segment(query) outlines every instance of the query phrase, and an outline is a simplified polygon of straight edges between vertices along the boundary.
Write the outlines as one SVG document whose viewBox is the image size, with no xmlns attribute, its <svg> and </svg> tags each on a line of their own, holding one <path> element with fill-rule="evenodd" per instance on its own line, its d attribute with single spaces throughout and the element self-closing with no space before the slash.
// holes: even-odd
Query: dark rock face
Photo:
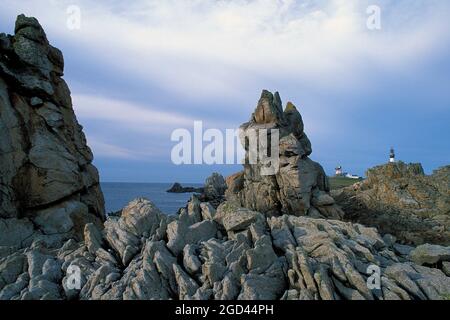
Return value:
<svg viewBox="0 0 450 320">
<path fill-rule="evenodd" d="M 204 188 L 187 187 L 183 187 L 180 183 L 174 183 L 174 185 L 168 190 L 165 192 L 172 193 L 202 193 L 204 192 Z"/>
<path fill-rule="evenodd" d="M 22 15 L 17 18 L 14 36 L 1 34 L 0 41 L 0 218 L 7 223 L 7 232 L 20 231 L 24 223 L 33 222 L 37 232 L 43 236 L 67 238 L 72 234 L 81 235 L 85 224 L 89 222 L 100 223 L 105 217 L 103 196 L 100 189 L 97 169 L 92 164 L 93 157 L 80 126 L 73 111 L 69 88 L 62 78 L 64 65 L 63 57 L 60 51 L 50 45 L 44 31 L 36 19 Z"/>
<path fill-rule="evenodd" d="M 420 164 L 407 164 L 399 162 L 376 167 L 368 170 L 366 180 L 344 189 L 333 191 L 333 196 L 346 213 L 345 219 L 377 227 L 381 232 L 393 234 L 402 242 L 418 245 L 428 242 L 437 244 L 450 245 L 450 165 L 435 171 L 432 175 L 426 177 Z"/>
<path fill-rule="evenodd" d="M 265 213 L 270 216 L 277 216 L 283 214 L 299 216 L 326 217 L 339 219 L 343 213 L 334 203 L 333 199 L 328 195 L 329 189 L 328 180 L 321 165 L 313 161 L 308 157 L 312 152 L 311 144 L 304 130 L 304 125 L 300 114 L 292 103 L 288 103 L 284 111 L 282 109 L 282 103 L 278 93 L 273 94 L 264 90 L 250 121 L 241 126 L 241 142 L 246 150 L 246 157 L 249 158 L 249 148 L 246 140 L 252 130 L 258 133 L 262 130 L 279 130 L 279 170 L 275 174 L 267 175 L 262 174 L 263 167 L 262 163 L 252 164 L 247 160 L 243 172 L 235 174 L 227 179 L 228 189 L 226 196 L 229 201 L 233 201 L 247 208 Z"/>
<path fill-rule="evenodd" d="M 206 179 L 205 184 L 204 193 L 207 200 L 211 200 L 219 198 L 224 196 L 227 186 L 224 177 L 218 173 L 213 173 L 211 176 Z"/>
<path fill-rule="evenodd" d="M 221 203 L 225 201 L 225 194 L 227 187 L 226 181 L 223 176 L 218 173 L 214 173 L 206 179 L 205 184 L 204 191 L 200 197 L 203 202 L 208 202 L 216 209 Z"/>
</svg>

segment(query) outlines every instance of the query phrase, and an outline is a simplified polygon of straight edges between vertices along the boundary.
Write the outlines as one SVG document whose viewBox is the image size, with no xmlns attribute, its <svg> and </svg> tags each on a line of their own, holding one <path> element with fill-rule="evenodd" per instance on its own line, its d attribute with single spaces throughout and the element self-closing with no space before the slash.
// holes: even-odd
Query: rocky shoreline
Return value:
<svg viewBox="0 0 450 320">
<path fill-rule="evenodd" d="M 402 162 L 397 162 L 369 169 L 366 174 L 367 179 L 352 186 L 338 190 L 333 191 L 332 195 L 345 212 L 345 220 L 376 227 L 382 232 L 394 235 L 402 242 L 413 245 L 428 243 L 450 246 L 450 166 L 446 166 L 436 170 L 429 176 L 425 175 L 422 166 L 418 164 L 406 164 Z"/>
<path fill-rule="evenodd" d="M 93 157 L 73 111 L 69 89 L 62 78 L 64 62 L 61 52 L 49 44 L 44 31 L 36 19 L 18 16 L 14 35 L 0 34 L 0 243 L 0 300 L 136 300 L 140 299 L 221 300 L 429 300 L 450 299 L 450 248 L 441 245 L 448 245 L 449 183 L 448 167 L 427 178 L 418 166 L 388 165 L 373 169 L 369 172 L 367 181 L 331 194 L 323 167 L 309 158 L 312 152 L 311 144 L 305 132 L 301 115 L 291 102 L 284 109 L 279 94 L 264 91 L 249 122 L 242 125 L 242 131 L 280 129 L 280 170 L 276 175 L 264 176 L 260 165 L 245 164 L 243 171 L 225 179 L 217 173 L 207 179 L 203 193 L 192 198 L 176 217 L 165 215 L 148 199 L 135 199 L 116 216 L 106 217 L 97 171 L 92 164 Z M 432 229 L 401 229 L 416 225 L 415 219 L 424 219 L 422 208 L 428 209 Z M 399 211 L 407 222 L 389 229 Z M 379 286 L 371 287 L 374 272 L 379 271 Z"/>
</svg>

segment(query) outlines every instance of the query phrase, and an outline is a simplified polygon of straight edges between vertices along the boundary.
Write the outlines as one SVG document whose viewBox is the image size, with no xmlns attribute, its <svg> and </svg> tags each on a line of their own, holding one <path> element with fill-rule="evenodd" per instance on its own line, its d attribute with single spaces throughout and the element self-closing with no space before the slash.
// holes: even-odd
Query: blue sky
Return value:
<svg viewBox="0 0 450 320">
<path fill-rule="evenodd" d="M 193 0 L 107 1 L 2 0 L 0 7 L 0 30 L 12 34 L 16 15 L 23 13 L 37 17 L 43 25 L 52 44 L 63 51 L 66 64 L 64 77 L 70 86 L 78 120 L 83 125 L 103 181 L 158 182 L 201 182 L 214 170 L 227 175 L 240 170 L 240 166 L 172 165 L 169 152 L 175 143 L 170 140 L 171 132 L 177 128 L 192 129 L 194 120 L 202 120 L 205 127 L 222 129 L 236 128 L 248 119 L 255 107 L 262 89 L 280 92 L 283 102 L 293 101 L 301 111 L 313 148 L 312 159 L 321 163 L 329 175 L 338 163 L 351 173 L 363 174 L 367 168 L 387 161 L 389 148 L 394 145 L 399 159 L 409 162 L 421 162 L 427 172 L 450 162 L 450 2 L 438 0 L 353 1 L 349 0 L 311 1 L 277 0 L 231 1 Z M 369 30 L 366 26 L 367 16 L 366 9 L 370 4 L 381 7 L 381 30 Z M 81 10 L 81 29 L 73 30 L 67 28 L 67 7 L 76 4 Z"/>
</svg>

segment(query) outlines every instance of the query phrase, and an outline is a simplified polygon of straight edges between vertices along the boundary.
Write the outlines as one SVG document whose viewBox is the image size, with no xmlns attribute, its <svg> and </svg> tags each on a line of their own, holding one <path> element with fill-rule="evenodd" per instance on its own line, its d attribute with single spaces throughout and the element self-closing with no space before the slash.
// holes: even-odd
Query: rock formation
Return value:
<svg viewBox="0 0 450 320">
<path fill-rule="evenodd" d="M 334 191 L 333 196 L 345 212 L 345 219 L 376 227 L 383 233 L 388 233 L 393 235 L 403 242 L 418 245 L 428 242 L 437 244 L 450 245 L 450 165 L 435 171 L 432 175 L 426 176 L 420 164 L 408 164 L 397 162 L 376 167 L 368 170 L 366 180 L 349 187 Z"/>
<path fill-rule="evenodd" d="M 189 187 L 183 187 L 180 183 L 176 183 L 166 192 L 173 193 L 198 193 L 199 198 L 204 202 L 208 202 L 216 208 L 226 199 L 224 197 L 227 186 L 224 177 L 218 173 L 215 172 L 210 176 L 206 180 L 204 186 L 199 188 Z"/>
<path fill-rule="evenodd" d="M 202 193 L 204 192 L 204 188 L 187 187 L 183 187 L 181 184 L 176 182 L 176 183 L 173 184 L 171 188 L 166 191 L 166 192 L 171 193 Z"/>
<path fill-rule="evenodd" d="M 283 112 L 282 103 L 278 93 L 273 94 L 264 90 L 250 121 L 241 126 L 241 142 L 246 151 L 246 159 L 249 159 L 248 137 L 252 129 L 258 133 L 262 130 L 279 130 L 279 169 L 276 173 L 269 175 L 261 174 L 265 164 L 260 162 L 253 164 L 248 161 L 244 164 L 244 171 L 227 178 L 228 190 L 226 196 L 228 200 L 248 208 L 265 213 L 269 216 L 277 216 L 281 214 L 289 214 L 297 216 L 309 216 L 319 218 L 323 217 L 340 219 L 343 214 L 339 207 L 335 205 L 334 200 L 328 193 L 329 189 L 328 179 L 321 165 L 313 161 L 308 157 L 312 152 L 311 144 L 305 132 L 302 117 L 294 105 L 289 102 Z"/>
<path fill-rule="evenodd" d="M 205 182 L 204 191 L 200 198 L 203 202 L 209 202 L 216 209 L 225 199 L 225 194 L 227 187 L 226 181 L 223 176 L 218 173 L 214 173 L 207 178 Z"/>
<path fill-rule="evenodd" d="M 448 299 L 450 290 L 450 248 L 426 245 L 416 248 L 396 243 L 393 236 L 380 236 L 376 229 L 353 223 L 316 218 L 311 216 L 335 216 L 341 213 L 327 194 L 327 180 L 320 166 L 309 159 L 310 145 L 304 134 L 300 116 L 291 104 L 282 113 L 279 97 L 265 92 L 251 122 L 244 127 L 274 125 L 283 131 L 282 169 L 274 176 L 259 176 L 259 166 L 245 166 L 245 172 L 229 179 L 228 201 L 223 200 L 224 180 L 215 174 L 205 186 L 205 198 L 220 199 L 218 208 L 194 195 L 177 216 L 164 215 L 150 200 L 136 199 L 121 211 L 121 215 L 109 217 L 102 226 L 98 221 L 103 218 L 103 203 L 96 170 L 91 164 L 92 157 L 71 108 L 69 93 L 62 79 L 62 57 L 47 42 L 44 32 L 35 19 L 19 16 L 15 36 L 1 36 L 1 91 L 0 110 L 1 150 L 0 289 L 0 300 L 90 299 L 115 300 L 156 299 L 245 299 L 329 300 L 340 299 L 403 299 Z M 380 286 L 373 286 L 370 276 L 379 271 Z M 82 230 L 82 239 L 77 238 L 76 228 Z"/>
<path fill-rule="evenodd" d="M 420 248 L 400 254 L 390 238 L 382 238 L 375 229 L 340 221 L 288 215 L 266 218 L 264 214 L 224 202 L 216 210 L 194 197 L 178 217 L 165 216 L 149 200 L 137 199 L 124 208 L 122 217 L 108 219 L 102 232 L 91 223 L 84 227 L 85 242 L 68 241 L 61 249 L 51 250 L 40 244 L 23 251 L 13 253 L 0 260 L 0 299 L 101 299 L 105 300 L 166 299 L 246 299 L 330 300 L 339 299 L 383 299 L 390 300 L 429 299 L 445 299 L 450 291 L 449 248 L 435 246 Z M 379 289 L 369 289 L 371 270 L 375 265 L 381 272 Z M 69 288 L 71 274 L 68 270 L 81 270 L 80 290 Z"/>
<path fill-rule="evenodd" d="M 28 18 L 22 15 L 16 19 L 15 36 L 0 34 L 0 246 L 26 246 L 39 237 L 44 241 L 57 243 L 73 236 L 81 236 L 85 224 L 91 221 L 100 225 L 105 216 L 103 196 L 99 186 L 98 172 L 92 164 L 93 156 L 74 114 L 69 90 L 66 83 L 62 78 L 64 65 L 62 53 L 49 44 L 45 32 L 35 18 Z"/>
</svg>

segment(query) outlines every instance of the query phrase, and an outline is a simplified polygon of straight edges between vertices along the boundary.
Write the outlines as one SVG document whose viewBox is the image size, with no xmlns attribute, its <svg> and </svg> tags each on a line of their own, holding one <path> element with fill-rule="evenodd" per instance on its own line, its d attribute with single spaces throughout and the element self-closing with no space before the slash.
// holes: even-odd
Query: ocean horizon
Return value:
<svg viewBox="0 0 450 320">
<path fill-rule="evenodd" d="M 179 208 L 185 207 L 187 202 L 191 197 L 193 193 L 184 193 L 180 194 L 176 193 L 168 193 L 166 192 L 174 183 L 144 183 L 122 182 L 102 182 L 100 183 L 105 199 L 105 207 L 107 213 L 116 212 L 124 208 L 128 203 L 137 198 L 145 198 L 151 201 L 164 213 L 169 215 L 173 215 L 177 213 Z M 186 183 L 182 185 L 184 186 L 202 187 L 204 185 L 200 183 Z"/>
</svg>

